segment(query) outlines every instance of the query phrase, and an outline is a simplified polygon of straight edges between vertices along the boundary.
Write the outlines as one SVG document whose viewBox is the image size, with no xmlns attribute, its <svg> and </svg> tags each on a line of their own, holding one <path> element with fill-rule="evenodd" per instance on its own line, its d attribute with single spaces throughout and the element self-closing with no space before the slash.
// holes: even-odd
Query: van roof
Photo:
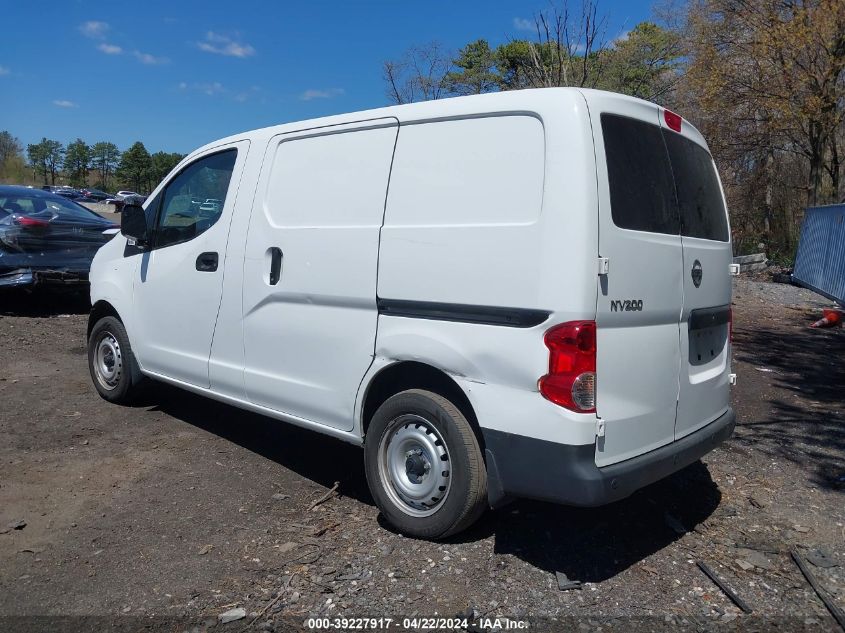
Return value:
<svg viewBox="0 0 845 633">
<path fill-rule="evenodd" d="M 592 99 L 598 96 L 618 100 L 621 106 L 625 102 L 646 104 L 657 109 L 662 106 L 634 97 L 606 91 L 571 87 L 557 88 L 542 88 L 507 91 L 410 103 L 310 119 L 294 121 L 246 131 L 213 141 L 191 152 L 184 160 L 190 159 L 193 155 L 221 145 L 258 136 L 268 137 L 287 132 L 352 123 L 381 118 L 395 118 L 400 125 L 423 120 L 441 119 L 501 112 L 538 112 L 551 109 L 559 109 L 564 101 L 582 96 L 589 106 Z M 697 129 L 684 119 L 684 124 L 706 149 L 706 144 Z"/>
</svg>

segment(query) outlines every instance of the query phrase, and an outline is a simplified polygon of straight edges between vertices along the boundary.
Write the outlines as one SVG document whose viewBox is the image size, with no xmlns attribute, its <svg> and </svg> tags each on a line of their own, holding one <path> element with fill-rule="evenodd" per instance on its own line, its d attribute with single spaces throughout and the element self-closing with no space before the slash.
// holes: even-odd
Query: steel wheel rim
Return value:
<svg viewBox="0 0 845 633">
<path fill-rule="evenodd" d="M 444 440 L 433 424 L 422 417 L 414 414 L 403 414 L 391 420 L 380 442 L 378 454 L 379 475 L 386 491 L 392 502 L 405 513 L 417 517 L 431 516 L 440 509 L 448 496 L 451 485 L 451 460 Z"/>
<path fill-rule="evenodd" d="M 96 345 L 93 362 L 94 372 L 99 383 L 105 390 L 114 390 L 118 385 L 122 375 L 122 354 L 119 342 L 111 332 L 105 331 L 100 336 Z"/>
</svg>

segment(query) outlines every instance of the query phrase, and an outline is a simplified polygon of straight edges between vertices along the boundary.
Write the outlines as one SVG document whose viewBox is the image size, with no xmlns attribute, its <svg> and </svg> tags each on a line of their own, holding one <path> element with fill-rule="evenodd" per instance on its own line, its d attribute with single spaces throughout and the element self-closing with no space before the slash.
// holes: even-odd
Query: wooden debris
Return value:
<svg viewBox="0 0 845 633">
<path fill-rule="evenodd" d="M 725 594 L 732 602 L 744 612 L 748 614 L 752 614 L 752 609 L 723 581 L 719 578 L 711 568 L 702 561 L 697 561 L 697 565 Z"/>
<path fill-rule="evenodd" d="M 330 490 L 311 504 L 308 509 L 309 511 L 314 509 L 319 505 L 330 499 L 335 494 L 338 489 L 339 485 L 339 481 L 336 481 Z"/>
<path fill-rule="evenodd" d="M 825 606 L 844 631 L 845 631 L 845 612 L 834 603 L 828 594 L 819 584 L 806 565 L 801 557 L 794 548 L 790 552 L 793 559 L 806 579 L 809 583 Z"/>
</svg>

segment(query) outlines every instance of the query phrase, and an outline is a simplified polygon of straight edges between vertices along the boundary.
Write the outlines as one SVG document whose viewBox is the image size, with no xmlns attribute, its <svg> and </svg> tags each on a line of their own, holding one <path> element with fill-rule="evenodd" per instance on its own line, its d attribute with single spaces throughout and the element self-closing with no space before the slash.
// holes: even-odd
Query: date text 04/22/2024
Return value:
<svg viewBox="0 0 845 633">
<path fill-rule="evenodd" d="M 418 617 L 398 619 L 385 617 L 362 618 L 309 618 L 306 623 L 307 628 L 314 630 L 369 630 L 398 628 L 405 630 L 466 630 L 470 624 L 486 630 L 524 630 L 529 628 L 528 622 L 494 617 L 484 617 L 472 622 L 465 618 Z"/>
</svg>

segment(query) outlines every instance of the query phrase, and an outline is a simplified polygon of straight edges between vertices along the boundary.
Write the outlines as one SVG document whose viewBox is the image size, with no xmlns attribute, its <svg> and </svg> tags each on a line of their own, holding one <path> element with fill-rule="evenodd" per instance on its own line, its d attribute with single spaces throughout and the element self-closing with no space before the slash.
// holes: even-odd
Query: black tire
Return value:
<svg viewBox="0 0 845 633">
<path fill-rule="evenodd" d="M 120 320 L 112 316 L 106 316 L 97 321 L 91 331 L 87 346 L 89 371 L 95 388 L 101 397 L 112 403 L 127 404 L 135 400 L 143 391 L 147 381 L 141 373 L 130 344 L 125 329 Z M 114 374 L 102 369 L 98 369 L 98 363 L 108 364 L 111 359 Z"/>
<path fill-rule="evenodd" d="M 426 539 L 441 539 L 455 534 L 467 528 L 479 518 L 487 507 L 487 476 L 479 442 L 467 419 L 454 404 L 442 396 L 429 391 L 413 389 L 401 392 L 391 397 L 380 406 L 373 416 L 365 438 L 365 471 L 370 490 L 378 507 L 388 522 L 403 534 Z M 402 459 L 403 452 L 396 446 L 392 452 L 389 447 L 393 441 L 402 442 L 398 439 L 400 431 L 414 432 L 413 427 L 420 429 L 441 443 L 435 442 L 439 448 L 445 444 L 446 459 L 439 463 L 447 464 L 449 468 L 441 473 L 449 479 L 445 497 L 430 508 L 420 508 L 404 502 L 391 480 L 389 464 L 393 463 L 389 456 Z M 428 470 L 418 476 L 431 477 L 431 459 L 422 462 L 429 465 Z M 434 512 L 426 516 L 415 516 L 412 512 Z M 414 444 L 400 444 L 404 448 Z M 416 423 L 417 418 L 426 421 Z"/>
</svg>

